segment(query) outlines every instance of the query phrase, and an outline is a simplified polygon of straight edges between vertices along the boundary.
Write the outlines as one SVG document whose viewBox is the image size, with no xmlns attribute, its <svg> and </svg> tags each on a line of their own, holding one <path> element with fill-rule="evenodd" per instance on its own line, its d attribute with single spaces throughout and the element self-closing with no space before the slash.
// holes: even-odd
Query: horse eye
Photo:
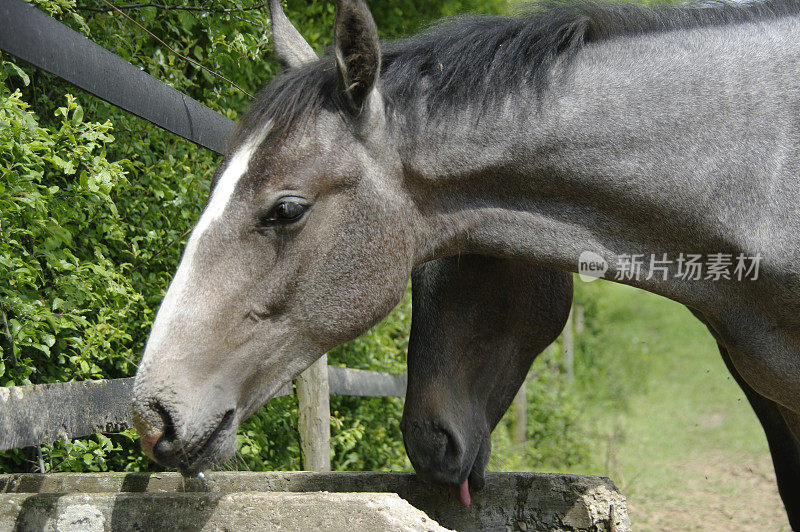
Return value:
<svg viewBox="0 0 800 532">
<path fill-rule="evenodd" d="M 277 223 L 283 223 L 296 221 L 301 218 L 307 209 L 307 205 L 299 198 L 288 197 L 281 198 L 269 212 L 261 217 L 260 221 L 262 225 L 269 225 Z"/>
</svg>

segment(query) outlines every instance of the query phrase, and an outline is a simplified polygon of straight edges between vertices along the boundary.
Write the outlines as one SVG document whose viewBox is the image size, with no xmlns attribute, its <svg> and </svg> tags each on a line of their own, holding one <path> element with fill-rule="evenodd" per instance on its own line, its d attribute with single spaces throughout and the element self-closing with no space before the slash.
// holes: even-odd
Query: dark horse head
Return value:
<svg viewBox="0 0 800 532">
<path fill-rule="evenodd" d="M 416 269 L 412 277 L 413 297 L 413 316 L 408 358 L 408 389 L 401 426 L 408 455 L 418 475 L 427 481 L 456 488 L 462 503 L 469 503 L 469 490 L 483 488 L 485 470 L 491 450 L 490 434 L 510 405 L 535 357 L 559 335 L 568 317 L 572 296 L 571 274 L 517 261 L 472 255 L 430 261 Z"/>
</svg>

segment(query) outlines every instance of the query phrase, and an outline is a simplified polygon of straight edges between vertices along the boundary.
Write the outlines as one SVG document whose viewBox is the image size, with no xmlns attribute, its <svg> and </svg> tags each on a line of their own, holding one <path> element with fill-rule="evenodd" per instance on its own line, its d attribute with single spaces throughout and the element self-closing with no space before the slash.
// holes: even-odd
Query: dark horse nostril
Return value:
<svg viewBox="0 0 800 532">
<path fill-rule="evenodd" d="M 158 402 L 153 402 L 150 407 L 158 413 L 161 419 L 163 428 L 162 433 L 153 448 L 153 455 L 157 461 L 162 462 L 167 460 L 175 454 L 179 450 L 177 444 L 177 435 L 173 418 L 169 411 Z"/>
<path fill-rule="evenodd" d="M 162 436 L 156 443 L 153 448 L 153 457 L 160 463 L 164 463 L 175 454 L 175 449 L 174 440 L 170 440 Z"/>
<path fill-rule="evenodd" d="M 443 449 L 441 466 L 443 471 L 451 470 L 455 468 L 461 468 L 462 448 L 458 438 L 449 430 L 445 428 L 440 428 L 439 430 L 443 435 L 446 442 Z"/>
</svg>

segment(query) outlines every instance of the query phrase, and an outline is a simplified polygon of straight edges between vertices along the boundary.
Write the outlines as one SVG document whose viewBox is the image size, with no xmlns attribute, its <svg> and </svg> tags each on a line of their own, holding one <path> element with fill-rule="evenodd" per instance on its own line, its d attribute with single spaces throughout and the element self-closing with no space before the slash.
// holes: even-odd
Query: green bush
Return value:
<svg viewBox="0 0 800 532">
<path fill-rule="evenodd" d="M 621 312 L 617 310 L 618 306 L 611 304 L 607 295 L 607 281 L 585 283 L 576 281 L 576 300 L 583 305 L 586 317 L 583 334 L 576 335 L 575 342 L 576 359 L 575 370 L 576 390 L 588 404 L 602 404 L 619 411 L 624 411 L 627 405 L 627 400 L 631 395 L 642 391 L 647 382 L 648 369 L 651 363 L 651 356 L 646 345 L 639 343 L 630 344 L 619 338 L 616 328 L 630 320 L 631 309 Z"/>
<path fill-rule="evenodd" d="M 525 385 L 527 402 L 526 439 L 521 443 L 515 442 L 512 436 L 516 413 L 512 407 L 492 434 L 492 455 L 489 468 L 497 471 L 522 470 L 560 470 L 584 461 L 591 448 L 589 441 L 592 435 L 583 416 L 585 401 L 572 385 L 564 379 L 560 346 L 556 344 L 537 357 Z"/>
<path fill-rule="evenodd" d="M 124 161 L 107 161 L 105 145 L 113 141 L 110 123 L 84 122 L 82 108 L 70 94 L 55 113 L 60 123 L 58 129 L 41 128 L 36 116 L 29 112 L 18 91 L 11 94 L 4 84 L 0 85 L 0 168 L 4 176 L 0 188 L 0 209 L 3 227 L 0 236 L 0 289 L 4 327 L 9 327 L 3 351 L 11 354 L 6 363 L 0 362 L 0 375 L 5 385 L 30 384 L 32 375 L 37 382 L 98 378 L 105 374 L 131 372 L 134 360 L 130 348 L 131 334 L 121 326 L 141 304 L 142 298 L 133 288 L 120 267 L 110 259 L 124 243 L 125 230 L 111 194 L 126 182 Z M 3 74 L 14 69 L 2 62 Z"/>
<path fill-rule="evenodd" d="M 633 342 L 619 334 L 619 325 L 630 320 L 633 309 L 620 310 L 619 302 L 610 301 L 606 295 L 608 282 L 583 283 L 576 278 L 574 304 L 583 306 L 584 315 L 583 331 L 573 335 L 574 361 L 573 367 L 574 381 L 566 380 L 561 338 L 536 359 L 526 384 L 527 400 L 527 423 L 526 440 L 522 443 L 515 443 L 512 436 L 516 413 L 512 407 L 499 424 L 492 437 L 494 453 L 489 467 L 496 470 L 529 470 L 572 471 L 576 467 L 591 467 L 599 459 L 591 455 L 598 439 L 607 437 L 608 427 L 596 427 L 595 414 L 601 411 L 625 412 L 629 397 L 642 391 L 647 384 L 652 360 L 646 344 Z"/>
</svg>

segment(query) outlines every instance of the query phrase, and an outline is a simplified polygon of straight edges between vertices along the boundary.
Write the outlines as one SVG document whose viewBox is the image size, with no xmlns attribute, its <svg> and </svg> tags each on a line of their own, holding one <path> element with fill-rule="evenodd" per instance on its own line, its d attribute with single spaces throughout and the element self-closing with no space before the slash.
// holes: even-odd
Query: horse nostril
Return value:
<svg viewBox="0 0 800 532">
<path fill-rule="evenodd" d="M 180 450 L 177 441 L 177 435 L 173 418 L 169 411 L 162 405 L 156 401 L 149 406 L 161 417 L 162 427 L 161 434 L 152 449 L 153 457 L 159 462 L 164 462 L 174 455 Z"/>
<path fill-rule="evenodd" d="M 163 435 L 157 441 L 152 450 L 153 456 L 157 462 L 162 463 L 166 461 L 175 454 L 174 447 L 174 440 L 167 440 Z"/>
<path fill-rule="evenodd" d="M 160 417 L 162 424 L 162 431 L 164 435 L 171 434 L 170 438 L 174 438 L 175 427 L 172 414 L 158 401 L 154 399 L 150 404 L 151 409 L 155 411 Z"/>
<path fill-rule="evenodd" d="M 441 467 L 443 471 L 446 471 L 454 469 L 460 469 L 461 465 L 461 461 L 463 453 L 463 449 L 459 439 L 448 428 L 440 428 L 439 430 L 443 436 L 445 441 L 442 454 Z"/>
</svg>

